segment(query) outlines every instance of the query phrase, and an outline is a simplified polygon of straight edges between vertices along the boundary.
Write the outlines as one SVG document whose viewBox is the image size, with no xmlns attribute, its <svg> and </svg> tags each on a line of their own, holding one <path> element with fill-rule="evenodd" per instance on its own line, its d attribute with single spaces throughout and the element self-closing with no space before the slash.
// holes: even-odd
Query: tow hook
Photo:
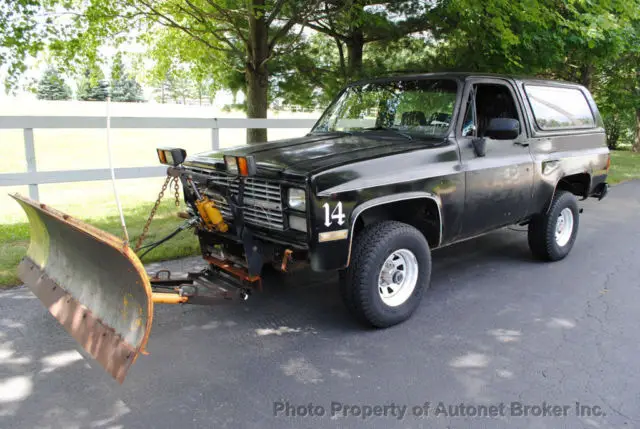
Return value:
<svg viewBox="0 0 640 429">
<path fill-rule="evenodd" d="M 287 272 L 287 266 L 290 261 L 291 261 L 291 257 L 293 252 L 291 249 L 286 249 L 283 255 L 283 257 L 280 269 L 283 272 Z"/>
</svg>

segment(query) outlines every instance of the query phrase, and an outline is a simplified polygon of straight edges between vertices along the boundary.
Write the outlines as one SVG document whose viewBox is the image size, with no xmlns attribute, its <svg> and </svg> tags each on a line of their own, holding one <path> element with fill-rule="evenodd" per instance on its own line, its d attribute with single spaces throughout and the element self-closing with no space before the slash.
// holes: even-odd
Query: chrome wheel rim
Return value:
<svg viewBox="0 0 640 429">
<path fill-rule="evenodd" d="M 378 279 L 378 293 L 383 303 L 391 307 L 396 307 L 401 305 L 407 301 L 412 294 L 417 284 L 419 268 L 417 259 L 411 251 L 407 249 L 400 249 L 391 253 L 384 262 L 381 268 Z"/>
<path fill-rule="evenodd" d="M 564 208 L 560 213 L 558 217 L 556 222 L 555 235 L 555 239 L 558 246 L 562 247 L 566 245 L 569 241 L 572 235 L 574 223 L 574 216 L 572 210 L 569 208 Z"/>
</svg>

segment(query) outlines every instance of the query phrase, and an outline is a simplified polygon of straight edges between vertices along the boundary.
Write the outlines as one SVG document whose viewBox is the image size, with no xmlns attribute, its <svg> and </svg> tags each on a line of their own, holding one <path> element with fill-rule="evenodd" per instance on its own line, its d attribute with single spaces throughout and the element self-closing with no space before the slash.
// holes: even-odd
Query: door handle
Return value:
<svg viewBox="0 0 640 429">
<path fill-rule="evenodd" d="M 526 142 L 521 142 L 515 141 L 514 144 L 522 147 L 529 147 L 530 143 Z"/>
</svg>

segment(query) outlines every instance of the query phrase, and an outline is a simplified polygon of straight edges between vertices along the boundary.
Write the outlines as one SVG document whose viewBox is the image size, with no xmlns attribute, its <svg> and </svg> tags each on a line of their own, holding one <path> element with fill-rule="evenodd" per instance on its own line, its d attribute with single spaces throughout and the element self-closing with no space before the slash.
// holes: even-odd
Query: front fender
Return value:
<svg viewBox="0 0 640 429">
<path fill-rule="evenodd" d="M 439 224 L 438 245 L 441 241 L 443 229 L 442 214 L 442 203 L 439 196 L 428 192 L 420 191 L 414 191 L 376 197 L 356 205 L 355 201 L 347 196 L 333 196 L 329 199 L 316 199 L 314 206 L 315 218 L 313 222 L 314 228 L 310 250 L 310 260 L 313 271 L 322 271 L 343 269 L 349 266 L 355 233 L 355 228 L 358 218 L 369 209 L 387 204 L 391 204 L 402 201 L 421 199 L 433 200 L 438 208 Z M 340 215 L 344 216 L 343 223 L 340 223 Z"/>
</svg>

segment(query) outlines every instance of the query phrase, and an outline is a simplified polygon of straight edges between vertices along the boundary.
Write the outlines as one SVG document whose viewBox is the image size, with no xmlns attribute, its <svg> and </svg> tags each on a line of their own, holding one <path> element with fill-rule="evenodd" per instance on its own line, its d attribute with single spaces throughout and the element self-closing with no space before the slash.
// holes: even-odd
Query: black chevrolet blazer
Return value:
<svg viewBox="0 0 640 429">
<path fill-rule="evenodd" d="M 348 309 L 360 318 L 379 328 L 405 321 L 416 308 L 430 280 L 431 266 L 430 250 L 513 224 L 528 225 L 528 242 L 534 256 L 552 262 L 568 255 L 577 236 L 579 221 L 578 198 L 605 197 L 610 159 L 601 117 L 591 95 L 584 87 L 571 83 L 502 76 L 446 73 L 413 75 L 363 81 L 347 86 L 326 110 L 308 135 L 303 137 L 190 156 L 177 169 L 185 190 L 185 199 L 194 218 L 201 215 L 195 202 L 202 196 L 213 202 L 228 226 L 225 232 L 202 223 L 196 228 L 203 254 L 209 261 L 243 268 L 256 277 L 265 263 L 284 271 L 307 262 L 316 271 L 339 270 L 342 296 Z"/>
</svg>

